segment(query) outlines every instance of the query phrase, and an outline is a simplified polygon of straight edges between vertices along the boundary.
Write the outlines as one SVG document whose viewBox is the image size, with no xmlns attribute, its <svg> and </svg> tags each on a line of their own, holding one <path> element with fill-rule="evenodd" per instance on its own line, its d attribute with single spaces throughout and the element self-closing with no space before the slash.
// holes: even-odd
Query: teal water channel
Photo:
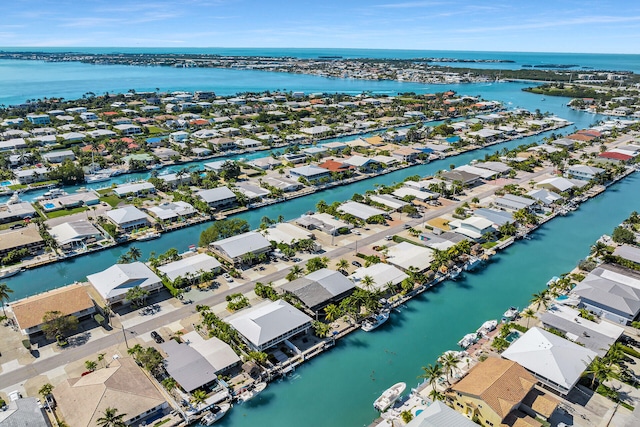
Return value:
<svg viewBox="0 0 640 427">
<path fill-rule="evenodd" d="M 235 406 L 219 425 L 230 427 L 247 427 L 259 425 L 265 427 L 303 425 L 311 427 L 366 426 L 378 416 L 371 403 L 387 388 L 398 381 L 405 381 L 410 388 L 418 384 L 422 366 L 432 363 L 446 350 L 458 348 L 456 343 L 465 334 L 476 330 L 487 319 L 498 319 L 510 305 L 525 307 L 533 293 L 542 290 L 550 277 L 570 271 L 589 251 L 589 247 L 601 234 L 608 233 L 634 210 L 640 210 L 640 200 L 636 197 L 640 186 L 640 176 L 635 174 L 610 188 L 603 194 L 583 204 L 578 210 L 567 216 L 554 219 L 534 232 L 531 239 L 518 242 L 496 256 L 485 268 L 474 273 L 466 273 L 456 282 L 448 281 L 412 300 L 392 314 L 389 322 L 373 332 L 355 332 L 339 342 L 335 348 L 299 367 L 290 378 L 272 384 L 259 396 L 248 404 Z"/>
</svg>

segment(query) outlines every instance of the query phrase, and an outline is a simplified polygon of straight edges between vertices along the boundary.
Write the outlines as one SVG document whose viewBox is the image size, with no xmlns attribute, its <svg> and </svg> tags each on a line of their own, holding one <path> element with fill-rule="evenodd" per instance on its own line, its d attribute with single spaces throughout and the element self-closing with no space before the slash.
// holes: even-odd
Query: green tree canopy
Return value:
<svg viewBox="0 0 640 427">
<path fill-rule="evenodd" d="M 59 336 L 63 336 L 67 333 L 76 330 L 78 326 L 78 319 L 72 315 L 65 315 L 59 311 L 47 311 L 43 317 L 43 324 L 41 328 L 47 338 L 50 339 L 56 338 Z"/>
<path fill-rule="evenodd" d="M 199 242 L 199 246 L 206 247 L 211 243 L 216 241 L 250 231 L 249 223 L 245 220 L 237 219 L 228 219 L 226 220 L 216 221 L 208 228 L 201 233 Z"/>
</svg>

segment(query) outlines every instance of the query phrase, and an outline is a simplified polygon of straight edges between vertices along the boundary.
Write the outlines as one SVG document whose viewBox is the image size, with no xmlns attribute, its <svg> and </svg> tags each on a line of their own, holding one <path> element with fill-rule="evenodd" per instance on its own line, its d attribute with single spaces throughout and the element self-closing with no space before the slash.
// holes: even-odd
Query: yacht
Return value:
<svg viewBox="0 0 640 427">
<path fill-rule="evenodd" d="M 20 267 L 8 267 L 10 268 L 6 268 L 0 269 L 0 279 L 2 279 L 10 277 L 15 275 L 21 272 L 22 271 Z"/>
<path fill-rule="evenodd" d="M 511 306 L 508 310 L 504 312 L 502 319 L 503 324 L 504 323 L 508 321 L 514 320 L 518 315 L 519 314 L 519 310 L 517 307 Z"/>
<path fill-rule="evenodd" d="M 147 232 L 143 234 L 136 238 L 137 241 L 144 241 L 151 240 L 157 238 L 158 238 L 162 235 L 158 232 Z"/>
<path fill-rule="evenodd" d="M 395 384 L 383 392 L 380 397 L 376 399 L 373 405 L 376 410 L 383 412 L 387 410 L 400 396 L 406 388 L 406 383 L 400 382 Z"/>
<path fill-rule="evenodd" d="M 7 205 L 16 204 L 21 202 L 21 200 L 19 196 L 19 192 L 17 191 L 16 190 L 6 203 Z"/>
<path fill-rule="evenodd" d="M 471 271 L 478 267 L 482 262 L 481 258 L 472 255 L 464 266 L 464 270 L 467 271 Z"/>
<path fill-rule="evenodd" d="M 210 426 L 219 420 L 231 409 L 231 405 L 227 403 L 222 404 L 213 406 L 213 408 L 201 419 L 201 423 L 206 426 Z"/>
<path fill-rule="evenodd" d="M 383 310 L 373 318 L 369 318 L 363 321 L 361 328 L 364 331 L 368 332 L 373 330 L 385 323 L 389 319 L 390 315 L 390 310 Z"/>
<path fill-rule="evenodd" d="M 249 389 L 238 395 L 237 399 L 239 403 L 243 403 L 248 401 L 252 399 L 264 390 L 267 386 L 267 382 L 260 382 L 253 387 Z"/>
<path fill-rule="evenodd" d="M 460 275 L 462 271 L 458 266 L 454 266 L 450 271 L 449 274 L 449 278 L 452 280 L 456 280 Z"/>
<path fill-rule="evenodd" d="M 467 348 L 477 342 L 478 338 L 478 333 L 469 333 L 464 336 L 458 343 L 459 346 L 466 349 Z"/>
<path fill-rule="evenodd" d="M 88 183 L 95 183 L 100 182 L 107 181 L 111 179 L 111 175 L 104 173 L 96 173 L 89 175 L 85 175 L 85 181 Z"/>
</svg>

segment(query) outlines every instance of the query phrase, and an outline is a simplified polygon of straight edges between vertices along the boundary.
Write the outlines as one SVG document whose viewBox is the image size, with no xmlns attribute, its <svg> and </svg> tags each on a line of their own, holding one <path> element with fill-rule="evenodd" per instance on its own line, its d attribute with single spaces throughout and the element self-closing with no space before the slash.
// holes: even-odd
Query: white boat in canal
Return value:
<svg viewBox="0 0 640 427">
<path fill-rule="evenodd" d="M 146 233 L 145 233 L 136 238 L 137 241 L 144 241 L 151 240 L 157 238 L 158 238 L 162 235 L 160 233 L 156 232 L 148 232 Z"/>
<path fill-rule="evenodd" d="M 0 279 L 11 277 L 21 272 L 21 268 L 19 267 L 9 267 L 11 268 L 6 268 L 0 269 Z"/>
<path fill-rule="evenodd" d="M 519 313 L 519 309 L 516 307 L 512 306 L 506 311 L 505 311 L 502 317 L 502 323 L 513 320 L 517 317 Z"/>
<path fill-rule="evenodd" d="M 222 403 L 224 404 L 217 405 L 212 408 L 200 421 L 202 425 L 208 426 L 213 424 L 219 420 L 231 409 L 231 405 L 227 403 Z"/>
<path fill-rule="evenodd" d="M 482 263 L 482 259 L 478 257 L 474 256 L 471 256 L 468 261 L 465 263 L 464 268 L 465 271 L 471 271 L 478 267 Z"/>
<path fill-rule="evenodd" d="M 400 396 L 406 388 L 406 383 L 400 382 L 395 384 L 391 387 L 384 391 L 381 396 L 376 399 L 373 405 L 376 410 L 383 412 L 387 410 Z"/>
<path fill-rule="evenodd" d="M 458 343 L 459 346 L 466 349 L 467 348 L 477 342 L 478 338 L 478 333 L 469 333 L 464 336 Z"/>
<path fill-rule="evenodd" d="M 375 317 L 364 320 L 361 327 L 362 330 L 368 332 L 373 330 L 385 323 L 389 319 L 390 315 L 390 310 L 384 310 L 375 316 Z"/>
<path fill-rule="evenodd" d="M 253 387 L 245 391 L 237 396 L 238 403 L 243 403 L 248 401 L 252 399 L 260 393 L 265 390 L 267 386 L 267 382 L 260 382 Z"/>
<path fill-rule="evenodd" d="M 85 175 L 85 179 L 86 183 L 95 183 L 107 181 L 111 179 L 111 178 L 110 174 L 104 173 L 93 173 L 95 174 Z"/>
<path fill-rule="evenodd" d="M 458 266 L 456 266 L 452 268 L 449 273 L 449 278 L 452 280 L 456 280 L 460 275 L 462 271 Z"/>
</svg>

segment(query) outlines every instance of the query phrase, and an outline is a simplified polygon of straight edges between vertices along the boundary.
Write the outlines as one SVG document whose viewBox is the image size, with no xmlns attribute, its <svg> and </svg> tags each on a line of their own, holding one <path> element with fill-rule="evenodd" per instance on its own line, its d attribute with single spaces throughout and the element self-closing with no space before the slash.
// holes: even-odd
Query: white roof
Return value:
<svg viewBox="0 0 640 427">
<path fill-rule="evenodd" d="M 537 187 L 550 186 L 556 189 L 561 192 L 568 190 L 576 186 L 576 184 L 568 179 L 560 177 L 556 177 L 552 178 L 549 178 L 537 183 Z"/>
<path fill-rule="evenodd" d="M 206 272 L 217 270 L 221 265 L 217 259 L 204 253 L 202 253 L 195 255 L 186 257 L 180 260 L 169 263 L 158 267 L 158 270 L 163 273 L 173 282 L 178 276 L 185 278 L 189 275 L 193 277 L 199 277 L 200 275 L 199 271 Z"/>
<path fill-rule="evenodd" d="M 116 187 L 113 191 L 119 196 L 128 194 L 133 193 L 137 193 L 141 191 L 148 190 L 155 190 L 154 185 L 149 182 L 137 182 L 139 183 L 127 184 L 123 184 Z"/>
<path fill-rule="evenodd" d="M 349 202 L 343 203 L 338 209 L 339 212 L 350 214 L 354 216 L 363 220 L 366 220 L 371 217 L 377 215 L 383 215 L 387 212 L 358 202 L 350 201 Z"/>
<path fill-rule="evenodd" d="M 475 423 L 465 416 L 440 401 L 436 400 L 424 409 L 409 422 L 405 427 L 478 427 Z"/>
<path fill-rule="evenodd" d="M 417 199 L 423 201 L 433 199 L 437 197 L 437 193 L 428 192 L 430 191 L 419 190 L 410 186 L 404 186 L 395 190 L 392 194 L 398 198 L 402 198 L 406 196 L 413 196 Z"/>
<path fill-rule="evenodd" d="M 166 202 L 159 205 L 147 209 L 152 212 L 159 218 L 163 220 L 167 220 L 181 216 L 190 215 L 196 213 L 197 211 L 193 206 L 186 202 L 182 201 L 177 201 L 170 203 Z"/>
<path fill-rule="evenodd" d="M 462 171 L 470 173 L 481 176 L 484 179 L 488 179 L 494 177 L 497 173 L 497 172 L 484 168 L 476 167 L 468 165 L 463 165 L 453 169 L 457 171 Z"/>
<path fill-rule="evenodd" d="M 236 258 L 250 252 L 254 252 L 266 249 L 271 246 L 269 241 L 259 233 L 255 232 L 249 232 L 234 236 L 211 243 L 215 248 L 227 254 L 231 258 Z"/>
<path fill-rule="evenodd" d="M 150 287 L 155 287 L 161 283 L 160 278 L 142 262 L 135 262 L 128 264 L 116 264 L 101 272 L 86 276 L 88 280 L 106 301 L 107 300 L 126 293 L 130 289 L 139 286 L 144 289 Z"/>
<path fill-rule="evenodd" d="M 373 201 L 381 204 L 395 210 L 399 209 L 409 204 L 410 203 L 397 199 L 390 195 L 382 194 L 384 195 L 371 195 L 370 198 Z"/>
<path fill-rule="evenodd" d="M 101 235 L 100 231 L 87 220 L 80 220 L 61 224 L 60 224 L 51 228 L 50 235 L 61 245 L 74 241 L 82 240 L 82 239 L 96 235 Z"/>
<path fill-rule="evenodd" d="M 556 201 L 564 199 L 560 195 L 550 190 L 542 189 L 537 190 L 531 190 L 526 194 L 530 196 L 546 205 L 552 204 Z"/>
<path fill-rule="evenodd" d="M 356 282 L 356 286 L 363 288 L 361 281 L 365 276 L 369 276 L 374 280 L 373 287 L 376 289 L 384 290 L 388 281 L 396 285 L 410 276 L 392 265 L 383 263 L 376 263 L 378 264 L 373 264 L 368 267 L 360 267 L 349 277 Z"/>
<path fill-rule="evenodd" d="M 309 178 L 312 178 L 319 175 L 325 175 L 331 172 L 327 169 L 313 165 L 307 165 L 294 168 L 290 169 L 290 174 L 302 176 Z"/>
<path fill-rule="evenodd" d="M 295 329 L 311 323 L 312 319 L 308 316 L 283 300 L 267 301 L 239 312 L 230 316 L 225 320 L 248 340 L 256 346 L 261 346 Z"/>
<path fill-rule="evenodd" d="M 278 243 L 290 244 L 297 240 L 311 239 L 314 234 L 302 228 L 289 223 L 279 223 L 272 227 L 269 228 L 264 231 L 265 238 L 270 241 L 274 241 Z"/>
<path fill-rule="evenodd" d="M 182 336 L 182 341 L 199 352 L 214 368 L 217 372 L 235 364 L 240 361 L 239 357 L 228 344 L 215 337 L 210 338 L 205 340 L 197 331 L 192 331 Z"/>
<path fill-rule="evenodd" d="M 506 350 L 502 353 L 503 357 L 519 364 L 536 375 L 554 382 L 567 390 L 572 389 L 579 379 L 581 375 L 597 354 L 593 351 L 537 327 L 533 327 L 517 340 Z"/>
<path fill-rule="evenodd" d="M 389 247 L 387 258 L 389 263 L 399 267 L 404 270 L 408 270 L 412 266 L 416 268 L 420 271 L 426 270 L 430 265 L 431 261 L 433 258 L 433 251 L 429 248 L 418 246 L 408 242 L 402 242 L 397 245 Z"/>
<path fill-rule="evenodd" d="M 223 186 L 215 188 L 212 189 L 202 190 L 197 193 L 198 196 L 203 199 L 206 203 L 210 203 L 219 201 L 234 198 L 235 200 L 236 196 L 228 187 Z"/>
<path fill-rule="evenodd" d="M 144 219 L 148 221 L 149 217 L 143 212 L 134 206 L 123 206 L 123 207 L 109 211 L 106 214 L 111 220 L 117 224 L 122 224 L 130 222 Z"/>
<path fill-rule="evenodd" d="M 349 165 L 357 167 L 361 167 L 365 166 L 370 163 L 377 163 L 376 161 L 371 158 L 366 157 L 358 155 L 354 155 L 348 159 L 344 160 L 343 163 Z"/>
</svg>

